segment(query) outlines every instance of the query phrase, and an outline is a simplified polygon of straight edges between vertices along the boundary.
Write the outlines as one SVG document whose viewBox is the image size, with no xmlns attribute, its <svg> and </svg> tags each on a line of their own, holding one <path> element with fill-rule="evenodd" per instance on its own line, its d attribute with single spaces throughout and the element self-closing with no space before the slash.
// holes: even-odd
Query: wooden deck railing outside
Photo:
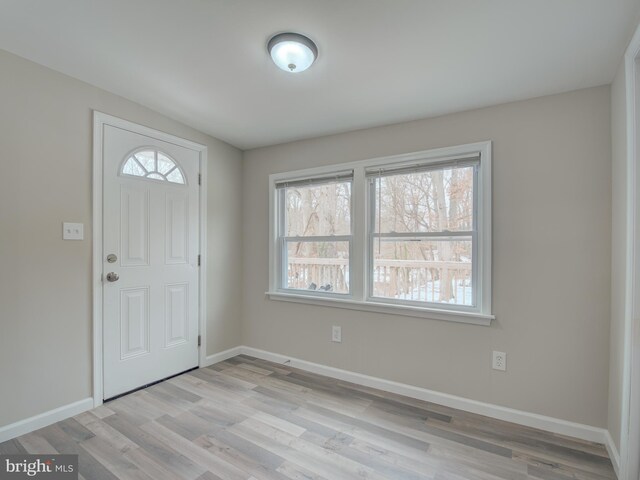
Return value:
<svg viewBox="0 0 640 480">
<path fill-rule="evenodd" d="M 469 262 L 449 262 L 402 260 L 376 260 L 373 275 L 374 296 L 408 300 L 451 303 L 461 305 L 470 305 L 472 301 L 471 273 L 473 268 Z M 298 258 L 288 258 L 289 288 L 300 289 L 325 289 L 330 285 L 330 291 L 338 293 L 346 293 L 348 289 L 349 274 L 348 269 L 348 259 Z"/>
</svg>

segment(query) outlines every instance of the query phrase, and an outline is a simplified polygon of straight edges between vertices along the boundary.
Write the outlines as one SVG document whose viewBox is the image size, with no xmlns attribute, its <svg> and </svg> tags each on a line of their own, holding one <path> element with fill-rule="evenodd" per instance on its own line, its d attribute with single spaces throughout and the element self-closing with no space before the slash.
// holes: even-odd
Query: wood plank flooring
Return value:
<svg viewBox="0 0 640 480">
<path fill-rule="evenodd" d="M 599 480 L 616 478 L 604 446 L 512 424 L 328 378 L 246 356 L 239 356 L 206 368 L 198 369 L 113 401 L 93 410 L 1 444 L 0 453 L 78 453 L 81 478 L 89 480 L 117 479 L 190 480 L 229 480 L 452 479 L 487 479 Z"/>
</svg>

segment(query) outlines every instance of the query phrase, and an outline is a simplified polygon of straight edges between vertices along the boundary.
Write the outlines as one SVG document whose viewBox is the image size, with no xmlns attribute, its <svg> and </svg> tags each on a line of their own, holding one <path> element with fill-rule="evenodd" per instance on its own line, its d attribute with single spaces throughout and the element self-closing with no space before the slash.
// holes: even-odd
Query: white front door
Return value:
<svg viewBox="0 0 640 480">
<path fill-rule="evenodd" d="M 103 305 L 104 399 L 109 398 L 198 366 L 198 302 L 199 212 L 199 152 L 106 124 L 103 133 L 104 182 L 103 215 Z"/>
</svg>

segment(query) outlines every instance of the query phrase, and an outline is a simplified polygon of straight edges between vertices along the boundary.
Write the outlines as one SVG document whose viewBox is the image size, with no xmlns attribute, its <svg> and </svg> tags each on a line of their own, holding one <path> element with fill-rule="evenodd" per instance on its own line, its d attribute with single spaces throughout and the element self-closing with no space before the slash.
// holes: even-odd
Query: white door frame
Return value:
<svg viewBox="0 0 640 480">
<path fill-rule="evenodd" d="M 197 151 L 200 156 L 201 187 L 199 189 L 199 208 L 200 250 L 201 260 L 199 270 L 199 333 L 201 337 L 201 345 L 198 356 L 200 366 L 204 366 L 206 359 L 206 320 L 207 224 L 207 147 L 194 142 L 97 111 L 93 111 L 93 212 L 93 267 L 92 271 L 93 291 L 93 396 L 94 408 L 103 403 L 103 267 L 103 153 L 103 135 L 105 126 L 109 125 Z"/>
<path fill-rule="evenodd" d="M 626 265 L 623 386 L 620 455 L 620 480 L 638 480 L 640 473 L 640 335 L 640 209 L 637 205 L 640 182 L 640 110 L 638 109 L 640 76 L 640 26 L 636 32 L 625 54 L 625 72 L 627 144 L 627 172 Z"/>
</svg>

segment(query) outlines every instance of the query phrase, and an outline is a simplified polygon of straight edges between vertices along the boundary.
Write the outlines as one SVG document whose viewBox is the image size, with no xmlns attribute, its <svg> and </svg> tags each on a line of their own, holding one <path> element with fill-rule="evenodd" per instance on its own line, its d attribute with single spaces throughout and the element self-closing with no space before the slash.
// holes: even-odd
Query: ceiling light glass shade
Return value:
<svg viewBox="0 0 640 480">
<path fill-rule="evenodd" d="M 283 70 L 293 73 L 301 72 L 309 68 L 314 62 L 318 55 L 318 51 L 315 43 L 308 38 L 302 35 L 293 33 L 284 33 L 273 36 L 269 41 L 267 46 L 272 59 L 277 66 Z"/>
</svg>

